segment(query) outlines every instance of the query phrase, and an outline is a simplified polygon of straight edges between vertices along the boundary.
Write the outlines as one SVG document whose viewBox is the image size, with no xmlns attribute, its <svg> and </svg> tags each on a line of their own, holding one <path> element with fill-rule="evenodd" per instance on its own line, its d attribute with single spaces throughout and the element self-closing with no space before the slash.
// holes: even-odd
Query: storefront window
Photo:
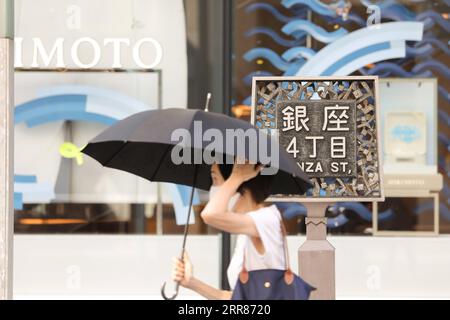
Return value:
<svg viewBox="0 0 450 320">
<path fill-rule="evenodd" d="M 221 4 L 199 0 L 187 1 L 128 1 L 108 7 L 103 1 L 96 2 L 86 1 L 76 4 L 66 1 L 50 1 L 46 4 L 29 1 L 16 2 L 15 121 L 15 170 L 14 187 L 15 233 L 59 233 L 72 234 L 97 233 L 120 234 L 182 234 L 184 228 L 182 219 L 186 212 L 185 199 L 190 191 L 189 187 L 151 182 L 124 172 L 104 167 L 80 151 L 90 140 L 110 125 L 134 113 L 146 110 L 174 107 L 189 108 L 201 108 L 207 93 L 212 91 L 214 102 L 211 111 L 222 112 L 221 99 L 222 81 L 217 70 L 221 65 L 217 54 L 221 37 L 213 34 L 214 30 L 221 34 Z M 194 209 L 197 217 L 190 229 L 191 234 L 217 233 L 205 225 L 198 217 L 206 195 L 197 191 Z M 48 21 L 44 25 L 30 21 Z"/>
<path fill-rule="evenodd" d="M 79 151 L 87 141 L 109 125 L 131 113 L 152 108 L 182 107 L 202 108 L 207 91 L 213 93 L 212 111 L 226 113 L 250 121 L 252 76 L 293 76 L 321 50 L 350 34 L 381 22 L 424 22 L 421 34 L 404 40 L 405 48 L 403 56 L 380 55 L 360 67 L 342 69 L 343 75 L 377 75 L 381 78 L 437 78 L 437 125 L 425 128 L 428 135 L 436 134 L 437 144 L 436 167 L 443 177 L 443 187 L 439 194 L 439 223 L 441 233 L 450 233 L 450 161 L 448 149 L 450 141 L 448 83 L 448 8 L 443 1 L 404 1 L 397 3 L 373 1 L 369 9 L 367 1 L 332 1 L 326 2 L 233 0 L 231 22 L 232 35 L 231 52 L 225 51 L 224 1 L 198 0 L 175 1 L 176 5 L 158 3 L 158 10 L 154 11 L 153 1 L 132 1 L 109 7 L 89 2 L 74 5 L 66 1 L 48 1 L 48 6 L 29 0 L 16 3 L 16 64 L 15 87 L 16 119 L 15 140 L 15 230 L 19 233 L 124 233 L 181 234 L 183 227 L 176 217 L 187 209 L 173 203 L 175 196 L 182 202 L 187 190 L 162 184 L 158 185 L 125 173 L 103 168 L 93 160 L 82 156 Z M 372 203 L 334 205 L 328 209 L 328 232 L 335 234 L 372 235 Z M 417 206 L 393 210 L 393 222 L 378 221 L 379 226 L 385 228 L 423 230 L 422 222 L 414 225 L 402 218 L 416 215 L 421 222 L 421 201 L 416 199 Z M 304 212 L 300 204 L 291 202 L 290 206 L 279 204 L 291 234 L 304 234 Z M 207 199 L 207 193 L 199 192 L 195 209 L 197 218 L 190 233 L 207 234 L 217 232 L 205 226 L 197 216 Z M 223 74 L 224 62 L 228 56 L 232 61 L 232 83 L 228 84 Z M 223 103 L 227 85 L 232 86 L 232 101 L 230 109 Z M 45 24 L 28 23 L 39 19 L 54 22 Z M 378 216 L 383 217 L 384 207 L 378 205 Z M 340 70 L 326 70 L 322 75 L 331 75 Z M 120 43 L 120 55 L 112 48 Z M 386 203 L 398 203 L 393 197 Z"/>
<path fill-rule="evenodd" d="M 438 208 L 423 209 L 423 200 L 418 199 L 399 201 L 407 205 L 401 205 L 394 197 L 379 207 L 379 227 L 401 230 L 432 230 L 428 215 L 430 210 L 439 210 L 440 233 L 450 233 L 450 212 L 449 147 L 450 135 L 449 122 L 450 116 L 448 66 L 449 62 L 448 39 L 448 8 L 444 1 L 278 1 L 234 0 L 233 49 L 233 102 L 232 113 L 244 119 L 250 119 L 252 76 L 339 75 L 377 75 L 381 78 L 412 78 L 420 86 L 419 78 L 436 78 L 438 87 L 434 88 L 437 102 L 427 101 L 419 106 L 419 98 L 411 109 L 438 109 L 432 117 L 440 119 L 426 126 L 425 133 L 431 139 L 439 139 L 433 163 L 427 163 L 434 174 L 441 173 L 444 179 Z M 343 204 L 328 210 L 328 232 L 335 234 L 372 234 L 372 203 L 358 204 Z M 377 32 L 377 24 L 388 22 L 414 22 L 423 23 L 423 29 L 419 25 L 419 35 L 411 35 L 413 28 L 409 25 L 398 24 L 398 31 L 403 33 L 406 38 L 404 51 L 394 54 L 389 50 L 375 54 L 351 49 L 355 43 L 367 41 L 371 43 L 369 37 Z M 349 50 L 345 58 L 335 61 L 334 65 L 319 74 L 307 74 L 308 68 L 302 69 L 321 50 L 334 44 L 335 49 L 322 60 L 314 62 L 321 65 L 332 61 L 333 53 L 344 48 Z M 372 48 L 388 43 L 388 34 L 380 31 Z M 338 46 L 343 38 L 357 31 L 368 36 L 355 39 Z M 289 212 L 297 210 L 297 222 L 302 223 L 302 208 L 295 209 L 298 204 L 292 203 L 290 207 L 283 208 Z M 290 232 L 303 231 L 300 227 L 295 228 L 293 221 Z M 386 212 L 390 205 L 395 206 L 389 218 Z M 410 94 L 405 90 L 398 90 L 405 95 Z M 419 170 L 411 170 L 410 174 L 417 174 Z M 366 61 L 360 66 L 361 61 Z"/>
</svg>

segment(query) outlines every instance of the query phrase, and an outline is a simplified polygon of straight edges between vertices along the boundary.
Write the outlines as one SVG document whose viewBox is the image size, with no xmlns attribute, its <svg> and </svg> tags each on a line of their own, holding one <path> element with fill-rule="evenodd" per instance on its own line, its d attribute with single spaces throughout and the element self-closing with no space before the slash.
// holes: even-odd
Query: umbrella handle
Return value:
<svg viewBox="0 0 450 320">
<path fill-rule="evenodd" d="M 168 297 L 165 292 L 165 290 L 166 282 L 164 282 L 161 288 L 161 294 L 165 301 L 166 300 L 173 300 L 178 296 L 179 288 L 180 285 L 179 282 L 177 282 L 175 292 L 172 296 Z"/>
<path fill-rule="evenodd" d="M 177 297 L 179 292 L 180 282 L 177 281 L 176 284 L 175 291 L 173 295 L 169 297 L 166 295 L 165 290 L 166 283 L 165 281 L 161 287 L 161 294 L 164 300 L 173 300 Z M 184 250 L 185 240 L 184 242 L 181 254 L 182 258 L 184 256 L 185 248 Z"/>
</svg>

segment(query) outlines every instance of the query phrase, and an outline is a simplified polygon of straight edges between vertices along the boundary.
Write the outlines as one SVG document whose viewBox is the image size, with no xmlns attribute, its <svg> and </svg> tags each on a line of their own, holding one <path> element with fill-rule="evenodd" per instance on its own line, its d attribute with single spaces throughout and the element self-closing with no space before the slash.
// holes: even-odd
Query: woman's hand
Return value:
<svg viewBox="0 0 450 320">
<path fill-rule="evenodd" d="M 185 251 L 183 261 L 182 261 L 178 258 L 174 257 L 173 259 L 174 265 L 172 277 L 174 281 L 179 282 L 181 286 L 188 288 L 189 288 L 192 282 L 193 278 L 193 268 L 191 263 L 186 252 Z"/>
<path fill-rule="evenodd" d="M 200 294 L 208 299 L 212 299 L 216 300 L 219 299 L 230 300 L 232 292 L 217 289 L 212 287 L 201 281 L 193 277 L 192 266 L 186 252 L 184 254 L 183 262 L 179 258 L 173 257 L 174 264 L 173 275 L 173 280 L 179 282 L 181 286 L 185 287 L 194 291 Z"/>
<path fill-rule="evenodd" d="M 237 179 L 242 182 L 248 181 L 249 180 L 257 176 L 261 171 L 263 167 L 262 165 L 248 164 L 250 163 L 241 164 L 235 163 L 232 172 L 231 177 L 233 177 Z"/>
<path fill-rule="evenodd" d="M 211 171 L 212 185 L 215 186 L 221 186 L 225 181 L 222 175 L 219 167 L 217 163 L 214 163 L 211 167 Z"/>
</svg>

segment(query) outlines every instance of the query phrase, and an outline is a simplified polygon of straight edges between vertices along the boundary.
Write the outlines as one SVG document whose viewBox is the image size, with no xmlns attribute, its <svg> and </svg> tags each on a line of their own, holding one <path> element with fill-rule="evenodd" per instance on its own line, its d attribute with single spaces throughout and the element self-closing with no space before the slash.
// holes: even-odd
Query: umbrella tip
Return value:
<svg viewBox="0 0 450 320">
<path fill-rule="evenodd" d="M 212 95 L 209 91 L 206 98 L 206 101 L 204 111 L 207 112 L 209 111 L 209 106 Z"/>
</svg>

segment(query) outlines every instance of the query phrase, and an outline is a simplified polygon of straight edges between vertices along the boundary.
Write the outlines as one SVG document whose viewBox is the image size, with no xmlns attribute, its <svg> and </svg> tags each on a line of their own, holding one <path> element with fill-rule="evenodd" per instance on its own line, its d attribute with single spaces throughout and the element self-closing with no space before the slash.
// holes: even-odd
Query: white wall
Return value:
<svg viewBox="0 0 450 320">
<path fill-rule="evenodd" d="M 181 244 L 181 236 L 73 235 L 75 236 L 51 235 L 15 235 L 14 293 L 15 299 L 82 298 L 125 298 L 160 299 L 159 292 L 161 283 L 170 277 L 171 257 L 177 255 Z M 330 237 L 330 242 L 336 247 L 336 286 L 338 299 L 389 298 L 450 298 L 450 237 L 407 238 L 351 237 Z M 219 283 L 220 236 L 189 236 L 188 247 L 196 276 L 215 286 Z M 288 238 L 293 269 L 297 269 L 297 249 L 305 239 L 299 236 Z M 191 292 L 182 290 L 180 298 L 199 298 Z"/>
<path fill-rule="evenodd" d="M 76 236 L 54 235 L 37 236 L 27 235 L 15 235 L 15 257 L 14 292 L 15 298 L 46 298 L 64 295 L 69 295 L 74 298 L 82 297 L 102 297 L 106 296 L 110 298 L 126 296 L 152 298 L 160 298 L 159 291 L 163 281 L 168 281 L 168 293 L 172 292 L 170 279 L 172 260 L 172 256 L 179 256 L 182 236 L 172 236 L 82 235 Z M 195 262 L 195 273 L 212 285 L 218 286 L 219 252 L 220 244 L 219 236 L 190 236 L 187 245 L 191 259 Z M 187 291 L 182 290 L 181 294 L 187 295 Z"/>
<path fill-rule="evenodd" d="M 337 277 L 336 281 L 337 297 L 357 299 L 366 297 L 375 298 L 445 298 L 450 299 L 450 237 L 446 236 L 438 237 L 416 237 L 412 238 L 400 237 L 331 237 L 330 242 L 336 247 L 336 269 Z"/>
</svg>

